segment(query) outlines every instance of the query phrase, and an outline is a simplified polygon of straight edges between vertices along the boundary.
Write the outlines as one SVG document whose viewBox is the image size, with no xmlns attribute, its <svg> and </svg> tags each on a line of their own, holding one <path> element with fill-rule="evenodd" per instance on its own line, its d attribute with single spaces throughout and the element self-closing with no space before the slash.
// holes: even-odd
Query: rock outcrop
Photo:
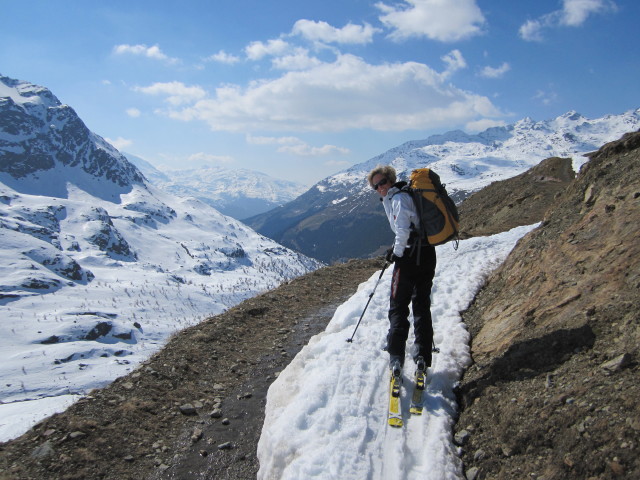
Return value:
<svg viewBox="0 0 640 480">
<path fill-rule="evenodd" d="M 637 359 L 640 342 L 640 234 L 640 131 L 608 144 L 592 155 L 577 177 L 557 198 L 539 228 L 522 239 L 502 266 L 493 273 L 464 316 L 472 334 L 472 354 L 475 364 L 467 371 L 459 390 L 463 409 L 457 431 L 467 431 L 463 457 L 469 478 L 539 478 L 552 479 L 583 478 L 639 478 L 640 462 L 637 451 L 640 442 L 640 394 Z"/>
<path fill-rule="evenodd" d="M 567 158 L 552 157 L 544 160 L 526 172 L 510 179 L 494 182 L 473 194 L 460 205 L 461 229 L 461 238 L 492 235 L 517 226 L 529 225 L 542 220 L 547 209 L 554 203 L 556 195 L 565 190 L 575 176 L 572 166 L 572 160 Z"/>
</svg>

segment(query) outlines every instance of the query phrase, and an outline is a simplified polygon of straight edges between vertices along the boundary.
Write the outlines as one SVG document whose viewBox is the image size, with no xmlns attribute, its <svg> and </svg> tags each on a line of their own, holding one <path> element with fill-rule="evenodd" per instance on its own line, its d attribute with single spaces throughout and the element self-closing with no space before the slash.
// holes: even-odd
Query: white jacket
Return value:
<svg viewBox="0 0 640 480">
<path fill-rule="evenodd" d="M 408 241 L 412 230 L 411 225 L 413 224 L 417 229 L 419 226 L 419 221 L 414 202 L 410 195 L 406 193 L 399 193 L 400 189 L 396 186 L 392 186 L 389 190 L 386 196 L 381 199 L 392 230 L 395 234 L 395 239 L 393 248 L 393 252 L 397 257 L 402 257 L 405 249 L 408 245 Z"/>
</svg>

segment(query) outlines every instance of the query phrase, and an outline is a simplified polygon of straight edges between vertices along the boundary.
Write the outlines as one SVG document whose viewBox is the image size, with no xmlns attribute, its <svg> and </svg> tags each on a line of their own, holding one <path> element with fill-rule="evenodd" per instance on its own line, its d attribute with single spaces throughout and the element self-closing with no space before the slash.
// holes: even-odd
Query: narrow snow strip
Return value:
<svg viewBox="0 0 640 480">
<path fill-rule="evenodd" d="M 376 273 L 346 302 L 337 309 L 325 332 L 314 336 L 275 381 L 268 392 L 265 419 L 257 453 L 260 463 L 259 480 L 339 479 L 343 480 L 462 479 L 462 466 L 452 439 L 452 432 L 457 406 L 453 389 L 470 360 L 469 335 L 459 313 L 468 306 L 488 274 L 502 262 L 520 238 L 536 226 L 515 228 L 499 235 L 462 241 L 457 252 L 449 245 L 438 247 L 438 263 L 432 296 L 432 311 L 436 344 L 440 349 L 429 371 L 423 416 L 408 415 L 414 366 L 409 356 L 405 364 L 402 406 L 405 426 L 400 429 L 387 428 L 388 378 L 387 355 L 383 350 L 388 324 L 387 315 L 391 268 L 386 271 L 371 301 L 353 343 L 347 343 L 380 274 Z M 406 352 L 411 351 L 412 333 Z"/>
<path fill-rule="evenodd" d="M 57 396 L 47 397 L 34 400 L 19 401 L 12 403 L 2 404 L 2 414 L 0 417 L 0 443 L 17 437 L 46 417 L 50 416 L 56 413 L 62 412 L 82 397 L 81 395 L 59 395 Z"/>
</svg>

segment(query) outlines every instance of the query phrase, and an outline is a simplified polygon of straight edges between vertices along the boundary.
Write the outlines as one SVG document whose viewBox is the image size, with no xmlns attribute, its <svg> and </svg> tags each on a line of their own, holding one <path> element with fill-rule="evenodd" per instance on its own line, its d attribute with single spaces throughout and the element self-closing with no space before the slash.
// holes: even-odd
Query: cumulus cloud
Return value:
<svg viewBox="0 0 640 480">
<path fill-rule="evenodd" d="M 265 43 L 260 41 L 251 42 L 245 49 L 245 53 L 250 60 L 259 60 L 267 56 L 279 56 L 284 54 L 291 50 L 289 43 L 281 39 L 271 39 Z"/>
<path fill-rule="evenodd" d="M 214 61 L 219 63 L 228 64 L 234 64 L 239 62 L 240 58 L 221 50 L 219 52 L 211 56 L 206 59 L 208 61 Z"/>
<path fill-rule="evenodd" d="M 318 42 L 344 44 L 367 44 L 373 42 L 373 35 L 381 30 L 373 27 L 366 23 L 362 26 L 349 23 L 345 26 L 341 28 L 334 27 L 323 21 L 314 21 L 302 19 L 296 22 L 292 30 L 292 35 L 299 35 L 311 41 Z"/>
<path fill-rule="evenodd" d="M 284 70 L 306 70 L 320 65 L 322 61 L 312 56 L 310 56 L 308 50 L 302 48 L 298 48 L 291 54 L 277 57 L 272 60 L 272 64 L 275 69 Z"/>
<path fill-rule="evenodd" d="M 114 47 L 113 52 L 117 55 L 122 55 L 127 54 L 145 57 L 166 62 L 171 64 L 180 62 L 177 58 L 170 57 L 163 53 L 158 45 L 156 45 L 149 47 L 143 44 L 134 45 L 122 44 Z"/>
<path fill-rule="evenodd" d="M 520 27 L 519 32 L 521 38 L 527 41 L 541 41 L 543 38 L 543 31 L 546 29 L 556 28 L 566 26 L 577 27 L 582 25 L 590 15 L 616 11 L 617 7 L 613 1 L 607 0 L 563 0 L 563 5 L 562 9 L 551 12 L 542 16 L 537 19 L 529 20 Z"/>
<path fill-rule="evenodd" d="M 285 145 L 279 148 L 278 147 L 278 152 L 292 154 L 298 156 L 324 156 L 337 153 L 340 154 L 349 154 L 349 149 L 332 145 L 325 145 L 321 147 L 314 147 L 304 143 L 294 145 Z"/>
<path fill-rule="evenodd" d="M 496 120 L 490 119 L 481 119 L 466 123 L 465 129 L 469 132 L 481 132 L 489 128 L 505 126 L 507 124 L 503 121 Z"/>
<path fill-rule="evenodd" d="M 311 146 L 299 138 L 290 136 L 285 137 L 255 136 L 248 134 L 246 137 L 247 143 L 255 145 L 279 145 L 277 151 L 281 153 L 287 153 L 299 156 L 323 156 L 333 154 L 346 154 L 351 153 L 349 149 L 332 145 L 325 145 L 321 147 L 317 147 Z"/>
<path fill-rule="evenodd" d="M 569 26 L 579 26 L 583 24 L 590 15 L 608 11 L 614 11 L 617 7 L 612 1 L 606 0 L 564 0 L 561 18 L 561 24 Z"/>
<path fill-rule="evenodd" d="M 444 42 L 453 42 L 481 34 L 485 19 L 475 0 L 405 0 L 400 4 L 390 6 L 382 2 L 377 3 L 376 7 L 383 13 L 379 18 L 382 23 L 392 30 L 390 37 L 396 40 L 403 40 L 413 37 L 423 37 Z"/>
<path fill-rule="evenodd" d="M 202 165 L 209 165 L 226 164 L 231 163 L 235 160 L 230 156 L 223 156 L 210 154 L 202 152 L 197 152 L 199 153 L 192 154 L 187 157 L 186 161 L 191 164 Z"/>
<path fill-rule="evenodd" d="M 480 72 L 480 76 L 487 78 L 499 78 L 503 77 L 505 73 L 511 69 L 509 63 L 504 62 L 498 67 L 485 66 Z"/>
<path fill-rule="evenodd" d="M 141 111 L 139 109 L 135 108 L 128 108 L 126 111 L 127 115 L 133 118 L 136 118 L 140 116 L 141 115 Z"/>
<path fill-rule="evenodd" d="M 519 27 L 519 34 L 521 38 L 527 41 L 541 41 L 543 38 L 542 34 L 543 24 L 541 20 L 529 20 Z"/>
<path fill-rule="evenodd" d="M 249 134 L 245 136 L 247 143 L 254 145 L 284 145 L 299 144 L 304 143 L 300 138 L 291 136 L 284 137 L 262 136 L 256 136 Z"/>
<path fill-rule="evenodd" d="M 442 59 L 445 63 L 447 67 L 444 73 L 447 76 L 459 70 L 466 68 L 467 64 L 460 51 L 456 49 L 443 56 Z"/>
<path fill-rule="evenodd" d="M 123 137 L 119 137 L 115 139 L 105 138 L 105 140 L 119 150 L 125 149 L 133 144 L 133 141 L 129 139 L 121 138 Z"/>
<path fill-rule="evenodd" d="M 202 99 L 206 96 L 206 91 L 202 88 L 198 86 L 187 86 L 181 82 L 173 81 L 175 82 L 160 83 L 162 82 L 155 83 L 147 87 L 134 87 L 134 90 L 149 95 L 161 95 L 166 97 L 166 101 L 172 105 L 175 106 L 192 103 Z"/>
<path fill-rule="evenodd" d="M 188 87 L 180 83 L 158 84 L 136 90 L 148 94 L 164 94 L 173 107 L 166 112 L 170 117 L 185 121 L 201 120 L 208 123 L 213 130 L 239 132 L 262 131 L 339 131 L 366 128 L 382 131 L 399 131 L 409 129 L 428 129 L 465 123 L 481 117 L 495 117 L 503 114 L 485 97 L 457 88 L 448 81 L 447 73 L 440 73 L 421 63 L 411 62 L 376 65 L 369 64 L 359 57 L 351 55 L 340 55 L 332 63 L 322 63 L 303 71 L 288 71 L 278 78 L 254 81 L 246 86 L 225 85 L 208 94 L 199 87 Z"/>
</svg>

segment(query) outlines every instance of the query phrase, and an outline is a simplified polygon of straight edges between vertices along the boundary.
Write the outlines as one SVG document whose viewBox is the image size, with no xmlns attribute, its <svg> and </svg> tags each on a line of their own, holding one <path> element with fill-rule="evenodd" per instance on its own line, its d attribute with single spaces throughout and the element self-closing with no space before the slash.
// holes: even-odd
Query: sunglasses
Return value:
<svg viewBox="0 0 640 480">
<path fill-rule="evenodd" d="M 384 178 L 372 186 L 374 190 L 376 190 L 377 191 L 380 186 L 383 186 L 387 184 L 389 180 L 386 178 Z"/>
</svg>

